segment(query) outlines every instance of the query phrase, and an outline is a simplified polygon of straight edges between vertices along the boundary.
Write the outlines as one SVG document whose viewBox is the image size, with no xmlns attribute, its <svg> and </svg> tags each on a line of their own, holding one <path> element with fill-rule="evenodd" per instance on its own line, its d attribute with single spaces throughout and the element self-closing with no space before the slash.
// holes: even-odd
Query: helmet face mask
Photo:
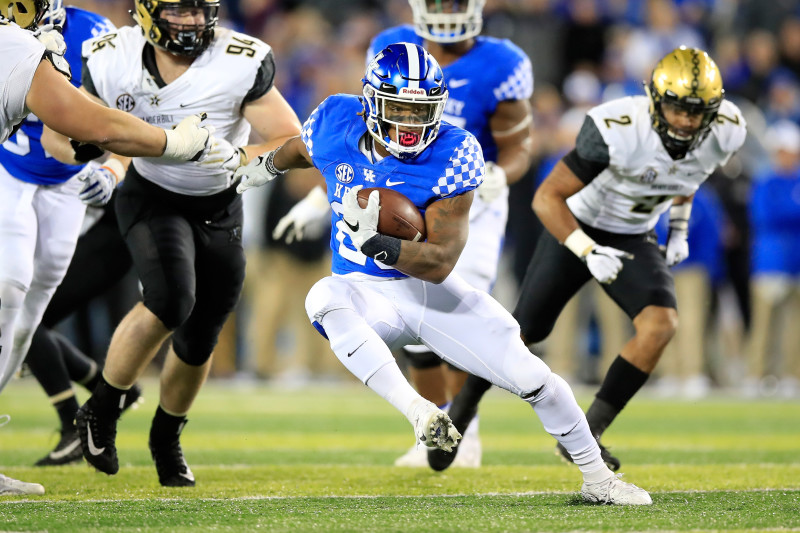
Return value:
<svg viewBox="0 0 800 533">
<path fill-rule="evenodd" d="M 0 4 L 0 13 L 6 18 L 24 29 L 31 30 L 35 30 L 42 19 L 48 11 L 50 5 L 47 0 L 9 0 Z"/>
<path fill-rule="evenodd" d="M 708 134 L 724 97 L 721 75 L 714 61 L 703 50 L 681 47 L 674 50 L 661 59 L 653 71 L 650 82 L 646 87 L 646 91 L 651 101 L 650 110 L 652 124 L 667 150 L 672 153 L 686 153 L 696 147 Z M 697 127 L 690 129 L 670 122 L 664 112 L 669 116 L 688 115 L 687 122 L 692 124 L 697 123 Z"/>
<path fill-rule="evenodd" d="M 66 20 L 66 11 L 61 0 L 51 0 L 48 8 L 44 16 L 43 21 L 48 24 L 52 24 L 56 26 L 63 26 Z"/>
<path fill-rule="evenodd" d="M 218 20 L 219 0 L 137 0 L 134 18 L 144 33 L 145 37 L 151 44 L 174 54 L 191 57 L 199 56 L 211 43 Z"/>
<path fill-rule="evenodd" d="M 415 29 L 417 34 L 427 40 L 444 44 L 463 41 L 480 34 L 482 27 L 482 11 L 486 0 L 408 0 L 412 9 Z"/>
<path fill-rule="evenodd" d="M 408 159 L 418 156 L 437 136 L 448 94 L 441 69 L 435 59 L 421 47 L 408 43 L 397 43 L 389 46 L 377 54 L 369 64 L 363 81 L 364 117 L 369 134 L 398 159 Z"/>
</svg>

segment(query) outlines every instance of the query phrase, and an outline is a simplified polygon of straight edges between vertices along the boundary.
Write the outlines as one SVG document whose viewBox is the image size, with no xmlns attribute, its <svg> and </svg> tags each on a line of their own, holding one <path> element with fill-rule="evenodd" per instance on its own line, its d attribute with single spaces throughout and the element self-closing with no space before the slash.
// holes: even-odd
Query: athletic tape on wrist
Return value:
<svg viewBox="0 0 800 533">
<path fill-rule="evenodd" d="M 401 247 L 401 240 L 395 237 L 377 234 L 364 242 L 361 248 L 361 252 L 377 261 L 390 266 L 396 264 L 399 258 Z"/>
<path fill-rule="evenodd" d="M 683 231 L 688 231 L 688 223 L 690 218 L 692 206 L 692 202 L 686 202 L 682 204 L 673 204 L 670 209 L 669 216 L 670 217 L 669 226 L 672 230 Z"/>
<path fill-rule="evenodd" d="M 578 257 L 582 259 L 587 255 L 596 244 L 594 240 L 585 233 L 582 229 L 578 228 L 571 233 L 565 240 L 563 244 Z"/>
</svg>

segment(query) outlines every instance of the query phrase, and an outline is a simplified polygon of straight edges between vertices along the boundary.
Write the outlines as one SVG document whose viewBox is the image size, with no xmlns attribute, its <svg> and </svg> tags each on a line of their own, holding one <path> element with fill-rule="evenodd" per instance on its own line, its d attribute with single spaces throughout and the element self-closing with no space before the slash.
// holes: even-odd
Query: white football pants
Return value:
<svg viewBox="0 0 800 533">
<path fill-rule="evenodd" d="M 51 186 L 39 186 L 15 179 L 0 165 L 0 392 L 19 368 L 27 353 L 33 334 L 41 319 L 53 294 L 65 275 L 75 249 L 86 207 L 77 196 L 83 184 L 75 177 L 62 184 Z"/>
</svg>

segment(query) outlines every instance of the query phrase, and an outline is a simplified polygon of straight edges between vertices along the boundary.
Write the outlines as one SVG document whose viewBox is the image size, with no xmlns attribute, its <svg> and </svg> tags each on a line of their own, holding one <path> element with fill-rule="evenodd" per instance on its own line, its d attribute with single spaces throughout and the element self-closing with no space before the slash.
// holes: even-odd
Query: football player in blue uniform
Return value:
<svg viewBox="0 0 800 533">
<path fill-rule="evenodd" d="M 486 163 L 484 181 L 476 191 L 469 219 L 469 238 L 454 270 L 475 288 L 490 292 L 496 279 L 508 215 L 508 186 L 521 178 L 530 166 L 532 124 L 529 101 L 533 88 L 533 75 L 530 60 L 524 52 L 510 41 L 481 36 L 483 0 L 451 2 L 427 2 L 423 0 L 410 0 L 415 25 L 403 25 L 385 30 L 374 38 L 367 55 L 367 62 L 380 50 L 394 42 L 409 42 L 424 47 L 436 58 L 443 70 L 449 93 L 442 119 L 467 130 L 475 136 L 481 145 Z M 423 396 L 446 410 L 449 401 L 457 394 L 467 375 L 451 365 L 443 365 L 441 359 L 424 345 L 403 346 L 412 381 Z M 288 240 L 302 236 L 303 228 L 318 215 L 328 211 L 327 199 L 320 190 L 314 190 L 284 218 L 276 229 L 276 238 L 285 232 Z M 476 416 L 466 429 L 453 466 L 479 467 L 482 455 Z M 394 462 L 398 466 L 428 466 L 426 449 L 416 445 Z"/>
<path fill-rule="evenodd" d="M 71 202 L 67 208 L 72 212 L 71 219 L 82 220 L 86 205 L 104 205 L 110 197 L 116 180 L 112 170 L 95 163 L 72 165 L 62 163 L 46 152 L 41 143 L 43 124 L 33 115 L 29 115 L 16 133 L 0 146 L 0 164 L 13 177 L 27 183 L 45 186 L 59 185 L 68 181 L 74 176 L 79 176 L 83 186 L 78 193 L 83 202 Z M 60 357 L 58 352 L 37 352 L 26 355 L 26 363 L 33 374 L 43 386 L 61 421 L 60 438 L 54 450 L 35 464 L 42 466 L 65 464 L 82 460 L 79 440 L 74 425 L 74 417 L 79 407 L 64 362 L 53 360 Z M 112 31 L 115 27 L 107 18 L 73 6 L 63 6 L 61 0 L 53 0 L 43 19 L 43 23 L 61 27 L 66 47 L 65 57 L 72 73 L 71 84 L 78 88 L 81 84 L 81 44 L 86 40 Z M 93 145 L 83 145 L 77 149 L 84 152 L 82 159 L 100 154 Z M 117 159 L 111 159 L 108 164 L 113 166 Z"/>
<path fill-rule="evenodd" d="M 333 352 L 349 371 L 405 415 L 414 428 L 416 440 L 430 448 L 452 451 L 461 437 L 446 413 L 418 394 L 403 376 L 390 349 L 420 342 L 453 366 L 485 378 L 529 402 L 548 432 L 569 450 L 584 476 L 582 495 L 587 501 L 637 505 L 653 503 L 647 492 L 616 477 L 602 461 L 598 447 L 567 383 L 528 350 L 520 338 L 519 326 L 510 314 L 484 291 L 473 288 L 453 271 L 466 243 L 473 195 L 484 179 L 485 163 L 477 138 L 465 130 L 441 121 L 448 95 L 443 72 L 431 54 L 414 43 L 395 43 L 383 49 L 369 63 L 363 82 L 363 96 L 335 95 L 323 101 L 306 122 L 301 135 L 235 171 L 239 192 L 266 183 L 291 168 L 316 167 L 323 174 L 332 211 L 332 275 L 317 282 L 306 297 L 306 309 L 313 326 L 330 341 Z M 380 206 L 379 190 L 371 192 L 365 209 L 358 204 L 357 193 L 364 187 L 392 188 L 406 196 L 423 213 L 427 229 L 426 242 L 403 241 L 377 232 Z"/>
</svg>

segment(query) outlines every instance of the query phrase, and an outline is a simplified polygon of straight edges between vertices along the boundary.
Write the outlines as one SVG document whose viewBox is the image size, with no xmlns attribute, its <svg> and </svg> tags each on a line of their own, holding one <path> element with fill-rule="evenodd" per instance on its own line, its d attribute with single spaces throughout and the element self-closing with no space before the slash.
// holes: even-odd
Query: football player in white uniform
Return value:
<svg viewBox="0 0 800 533">
<path fill-rule="evenodd" d="M 715 168 L 726 163 L 745 141 L 746 125 L 740 110 L 725 98 L 719 68 L 703 50 L 681 47 L 670 52 L 657 64 L 646 87 L 647 96 L 620 98 L 591 109 L 577 138 L 576 147 L 559 162 L 534 195 L 533 208 L 549 232 L 542 235 L 529 265 L 514 315 L 520 323 L 526 343 L 540 342 L 547 337 L 565 304 L 592 276 L 633 321 L 635 334 L 612 363 L 586 417 L 597 440 L 645 382 L 679 324 L 673 280 L 669 268 L 688 257 L 687 231 L 693 194 Z M 470 416 L 489 383 L 471 375 L 450 410 L 454 423 Z M 652 231 L 660 215 L 670 210 L 670 232 L 666 249 L 662 255 Z M 619 460 L 603 448 L 603 458 L 612 470 L 620 468 Z M 570 457 L 562 447 L 561 454 Z"/>
<path fill-rule="evenodd" d="M 466 243 L 472 200 L 486 170 L 481 148 L 474 134 L 441 120 L 448 96 L 443 71 L 430 53 L 416 44 L 401 42 L 388 45 L 369 62 L 363 82 L 362 95 L 333 95 L 320 104 L 304 124 L 302 137 L 291 139 L 278 149 L 261 156 L 236 172 L 242 177 L 238 191 L 261 185 L 290 169 L 314 166 L 324 174 L 331 211 L 332 274 L 314 284 L 306 299 L 306 311 L 314 327 L 329 340 L 336 357 L 354 375 L 403 414 L 414 427 L 415 439 L 431 449 L 451 450 L 460 437 L 446 414 L 415 391 L 404 377 L 390 350 L 411 343 L 423 343 L 446 362 L 489 379 L 531 404 L 546 430 L 571 451 L 584 479 L 582 496 L 587 501 L 626 505 L 651 505 L 649 493 L 622 481 L 609 470 L 568 385 L 525 347 L 513 316 L 485 292 L 468 285 L 453 269 Z M 426 242 L 415 242 L 377 233 L 381 194 L 373 190 L 364 209 L 360 207 L 356 195 L 366 185 L 393 189 L 407 197 L 423 215 L 427 230 Z"/>
<path fill-rule="evenodd" d="M 117 420 L 131 387 L 169 336 L 172 340 L 161 375 L 160 402 L 151 426 L 149 445 L 162 486 L 193 486 L 196 481 L 184 458 L 179 439 L 186 422 L 186 416 L 210 369 L 210 358 L 222 326 L 238 300 L 245 274 L 245 260 L 242 245 L 242 203 L 232 181 L 234 170 L 248 159 L 299 134 L 301 123 L 274 85 L 275 66 L 272 48 L 260 40 L 217 26 L 219 0 L 138 0 L 134 17 L 137 24 L 84 43 L 83 90 L 113 107 L 121 108 L 151 123 L 170 125 L 195 111 L 205 110 L 218 135 L 205 163 L 168 164 L 152 158 L 134 158 L 116 195 L 116 216 L 143 287 L 143 303 L 137 304 L 118 326 L 111 341 L 101 381 L 75 417 L 85 459 L 106 474 L 116 474 L 119 468 L 115 442 Z M 264 142 L 246 147 L 252 127 Z"/>
<path fill-rule="evenodd" d="M 69 69 L 61 54 L 65 51 L 62 39 L 52 31 L 32 33 L 50 5 L 45 0 L 18 0 L 0 8 L 0 49 L 4 50 L 0 61 L 0 142 L 5 142 L 31 112 L 55 130 L 76 140 L 94 144 L 121 154 L 171 158 L 176 161 L 187 160 L 201 154 L 209 139 L 210 131 L 199 127 L 200 116 L 191 117 L 174 130 L 165 131 L 121 112 L 90 102 L 68 82 Z M 60 201 L 70 202 L 64 194 L 57 194 L 57 202 L 35 185 L 18 180 L 0 171 L 0 392 L 6 386 L 23 360 L 32 335 L 52 293 L 63 275 L 72 252 L 58 243 L 58 251 L 50 250 L 55 239 L 49 238 L 37 242 L 36 233 L 60 226 Z M 42 485 L 22 483 L 0 475 L 0 494 L 42 494 Z M 79 221 L 74 229 L 76 237 L 80 226 Z M 73 231 L 72 225 L 61 230 Z"/>
</svg>

